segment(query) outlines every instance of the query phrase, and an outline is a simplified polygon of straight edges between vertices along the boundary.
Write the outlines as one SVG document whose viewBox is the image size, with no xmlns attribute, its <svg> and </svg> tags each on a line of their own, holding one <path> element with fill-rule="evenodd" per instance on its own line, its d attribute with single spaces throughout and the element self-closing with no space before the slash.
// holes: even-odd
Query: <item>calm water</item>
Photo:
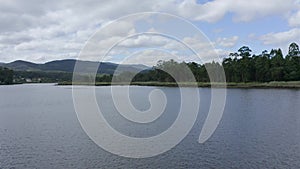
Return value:
<svg viewBox="0 0 300 169">
<path fill-rule="evenodd" d="M 227 101 L 224 114 L 220 124 L 212 137 L 203 144 L 199 144 L 197 141 L 210 104 L 210 89 L 205 88 L 199 89 L 201 97 L 201 106 L 197 121 L 189 135 L 178 146 L 163 154 L 155 157 L 143 159 L 133 159 L 120 157 L 109 153 L 103 150 L 91 141 L 82 129 L 76 117 L 73 105 L 71 87 L 65 86 L 56 86 L 49 84 L 41 85 L 28 85 L 0 86 L 0 168 L 300 168 L 300 90 L 258 89 L 228 89 Z M 130 136 L 141 137 L 153 136 L 167 129 L 177 116 L 180 100 L 178 88 L 158 88 L 164 91 L 168 99 L 166 112 L 156 121 L 148 125 L 134 124 L 122 118 L 116 111 L 111 102 L 109 87 L 97 87 L 96 92 L 99 104 L 105 113 L 105 117 L 114 128 L 123 133 Z M 131 87 L 131 98 L 135 106 L 141 110 L 149 109 L 148 93 L 157 87 Z M 87 87 L 81 87 L 83 91 Z"/>
</svg>

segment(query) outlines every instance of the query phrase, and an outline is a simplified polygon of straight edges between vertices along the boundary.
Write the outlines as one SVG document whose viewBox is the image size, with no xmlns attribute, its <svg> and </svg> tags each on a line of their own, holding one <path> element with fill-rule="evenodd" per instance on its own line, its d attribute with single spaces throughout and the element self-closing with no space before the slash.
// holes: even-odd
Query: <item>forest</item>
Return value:
<svg viewBox="0 0 300 169">
<path fill-rule="evenodd" d="M 228 54 L 230 55 L 223 59 L 222 63 L 212 61 L 211 63 L 199 64 L 200 63 L 191 62 L 187 63 L 183 62 L 180 63 L 173 60 L 165 61 L 159 61 L 156 66 L 154 66 L 150 69 L 141 72 L 137 74 L 131 72 L 125 71 L 114 76 L 110 74 L 97 74 L 96 78 L 96 82 L 111 82 L 113 77 L 115 82 L 187 82 L 191 81 L 191 77 L 187 76 L 186 68 L 188 68 L 192 73 L 193 78 L 198 82 L 212 82 L 225 81 L 222 77 L 220 71 L 224 68 L 227 83 L 228 82 L 244 83 L 251 82 L 261 82 L 284 81 L 300 81 L 300 55 L 299 46 L 295 43 L 291 43 L 289 46 L 287 55 L 284 57 L 281 49 L 272 49 L 269 53 L 266 49 L 259 54 L 252 54 L 252 50 L 247 46 L 242 47 L 236 52 Z M 5 68 L 0 67 L 0 84 L 25 83 L 27 78 L 32 80 L 30 82 L 50 83 L 65 82 L 72 82 L 72 73 L 64 72 L 25 71 L 15 71 Z M 211 75 L 212 79 L 209 78 L 207 70 L 213 70 Z M 177 81 L 173 78 L 173 76 L 177 77 Z M 89 79 L 91 76 L 87 76 Z M 172 77 L 169 73 L 173 75 Z"/>
<path fill-rule="evenodd" d="M 14 83 L 13 82 L 13 71 L 9 69 L 1 67 L 0 68 L 0 85 L 5 85 Z"/>
<path fill-rule="evenodd" d="M 296 43 L 292 43 L 289 47 L 288 54 L 284 57 L 281 49 L 272 49 L 269 53 L 266 49 L 260 54 L 252 54 L 252 50 L 246 46 L 241 47 L 236 53 L 230 53 L 228 57 L 224 58 L 222 63 L 216 62 L 201 64 L 193 62 L 187 63 L 183 62 L 179 63 L 173 60 L 167 61 L 161 61 L 149 71 L 137 74 L 133 79 L 133 82 L 145 82 L 149 81 L 168 82 L 175 82 L 174 78 L 164 71 L 165 70 L 171 71 L 177 73 L 177 75 L 182 82 L 190 80 L 182 71 L 185 64 L 192 72 L 197 82 L 208 82 L 212 80 L 208 77 L 207 69 L 211 69 L 215 73 L 214 77 L 217 77 L 223 65 L 226 76 L 226 82 L 260 82 L 283 81 L 300 81 L 300 54 L 299 47 Z M 125 72 L 116 77 L 117 81 L 127 81 L 130 76 L 131 72 Z M 102 77 L 104 78 L 99 78 L 98 81 L 110 81 L 109 74 Z M 218 77 L 214 80 L 212 81 L 218 81 Z M 219 81 L 225 81 L 223 79 L 219 79 Z"/>
</svg>

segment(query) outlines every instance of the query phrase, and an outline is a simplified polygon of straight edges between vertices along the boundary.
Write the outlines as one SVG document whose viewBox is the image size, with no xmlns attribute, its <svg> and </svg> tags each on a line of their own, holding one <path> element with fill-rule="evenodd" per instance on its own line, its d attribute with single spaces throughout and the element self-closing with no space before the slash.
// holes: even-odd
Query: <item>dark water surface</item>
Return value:
<svg viewBox="0 0 300 169">
<path fill-rule="evenodd" d="M 158 156 L 144 159 L 133 159 L 116 156 L 105 151 L 99 147 L 86 135 L 77 119 L 72 100 L 72 90 L 70 86 L 55 86 L 51 84 L 44 84 L 40 85 L 26 85 L 0 86 L 0 168 L 138 168 L 300 168 L 300 90 L 278 89 L 228 89 L 226 105 L 222 120 L 213 136 L 203 144 L 199 144 L 197 141 L 210 104 L 210 88 L 200 88 L 201 104 L 197 121 L 189 134 L 179 145 L 167 152 Z M 148 94 L 154 89 L 161 89 L 166 94 L 168 101 L 165 113 L 154 122 L 147 125 L 135 124 L 125 119 L 118 114 L 111 101 L 110 92 L 110 87 L 96 87 L 96 93 L 99 104 L 110 124 L 117 130 L 129 136 L 140 137 L 147 137 L 156 135 L 168 129 L 177 116 L 180 103 L 180 97 L 178 88 L 150 87 L 131 87 L 131 98 L 137 109 L 144 110 L 149 109 Z M 88 87 L 81 86 L 83 91 Z"/>
</svg>

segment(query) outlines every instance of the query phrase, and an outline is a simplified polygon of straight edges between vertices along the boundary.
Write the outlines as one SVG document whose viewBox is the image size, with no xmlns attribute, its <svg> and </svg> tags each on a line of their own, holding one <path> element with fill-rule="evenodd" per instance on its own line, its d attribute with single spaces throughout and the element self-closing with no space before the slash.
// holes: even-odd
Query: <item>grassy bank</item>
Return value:
<svg viewBox="0 0 300 169">
<path fill-rule="evenodd" d="M 275 82 L 259 83 L 255 82 L 247 83 L 227 83 L 227 87 L 230 88 L 300 88 L 300 81 L 281 82 L 280 82 L 274 81 Z"/>
<path fill-rule="evenodd" d="M 230 82 L 225 85 L 222 83 L 220 83 L 198 82 L 197 84 L 193 83 L 185 82 L 187 83 L 179 83 L 179 84 L 171 82 L 132 82 L 131 85 L 144 86 L 155 86 L 176 87 L 180 86 L 187 87 L 193 87 L 197 85 L 199 87 L 219 87 L 236 88 L 300 88 L 300 81 L 292 81 L 290 82 L 277 82 L 259 83 L 255 82 L 245 83 L 236 83 Z M 73 83 L 73 85 L 93 85 L 100 86 L 119 85 L 127 85 L 127 83 L 117 82 L 119 83 L 101 82 L 96 82 L 96 84 L 84 83 Z M 72 85 L 72 82 L 60 82 L 62 83 L 58 83 L 58 85 Z"/>
</svg>

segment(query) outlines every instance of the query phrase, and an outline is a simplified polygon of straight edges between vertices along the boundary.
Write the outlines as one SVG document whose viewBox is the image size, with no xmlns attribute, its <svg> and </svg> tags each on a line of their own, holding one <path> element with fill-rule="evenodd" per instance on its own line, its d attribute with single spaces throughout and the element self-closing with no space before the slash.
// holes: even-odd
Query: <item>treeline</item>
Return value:
<svg viewBox="0 0 300 169">
<path fill-rule="evenodd" d="M 284 58 L 281 49 L 273 49 L 269 52 L 265 50 L 260 54 L 251 54 L 252 50 L 246 46 L 241 47 L 236 53 L 230 53 L 228 57 L 224 59 L 222 63 L 214 62 L 210 63 L 200 64 L 194 62 L 188 63 L 179 63 L 173 60 L 167 61 L 161 61 L 151 70 L 137 74 L 133 78 L 133 82 L 145 82 L 149 81 L 168 82 L 175 82 L 171 75 L 165 72 L 173 72 L 180 80 L 178 81 L 188 81 L 192 78 L 187 77 L 183 67 L 186 65 L 192 72 L 197 82 L 222 81 L 223 81 L 221 72 L 222 66 L 224 67 L 227 82 L 259 82 L 282 81 L 300 81 L 300 55 L 299 46 L 295 43 L 290 44 L 288 53 Z M 132 79 L 133 74 L 129 72 L 125 72 L 116 77 L 116 81 L 127 81 Z M 112 76 L 107 75 L 102 78 L 98 78 L 97 81 L 111 81 Z M 211 69 L 213 80 L 208 78 L 207 69 Z"/>
<path fill-rule="evenodd" d="M 288 55 L 283 56 L 281 49 L 273 49 L 269 52 L 265 50 L 260 54 L 252 54 L 252 50 L 246 46 L 241 47 L 237 52 L 231 53 L 224 59 L 222 63 L 216 62 L 201 64 L 193 62 L 187 63 L 183 62 L 179 63 L 173 60 L 167 61 L 159 61 L 158 64 L 151 69 L 143 71 L 137 74 L 130 72 L 124 72 L 115 76 L 107 74 L 97 74 L 96 78 L 96 82 L 109 82 L 113 81 L 120 82 L 177 82 L 175 81 L 184 82 L 193 81 L 193 77 L 197 82 L 224 81 L 221 70 L 224 68 L 227 82 L 259 82 L 282 81 L 300 81 L 300 54 L 299 47 L 295 42 L 289 45 Z M 22 83 L 27 82 L 27 78 L 32 82 L 51 83 L 64 82 L 72 82 L 73 73 L 59 72 L 25 71 L 13 71 L 6 68 L 0 68 L 0 84 Z M 92 76 L 90 75 L 82 75 L 82 81 L 88 81 Z M 211 74 L 212 79 L 209 78 L 207 69 Z M 172 77 L 176 77 L 176 80 Z"/>
<path fill-rule="evenodd" d="M 265 50 L 261 54 L 257 55 L 251 55 L 251 49 L 245 46 L 241 48 L 235 53 L 231 53 L 229 57 L 224 59 L 222 64 L 226 73 L 226 77 L 227 81 L 232 82 L 259 82 L 282 81 L 300 81 L 300 55 L 299 46 L 295 43 L 290 44 L 288 54 L 284 57 L 282 53 L 281 49 L 273 49 L 269 52 Z"/>
<path fill-rule="evenodd" d="M 14 83 L 13 82 L 13 71 L 7 68 L 0 67 L 0 85 L 5 85 Z"/>
<path fill-rule="evenodd" d="M 33 71 L 14 71 L 14 79 L 16 83 L 26 83 L 30 82 L 37 83 L 55 83 L 65 81 L 72 81 L 72 73 L 64 72 L 51 72 Z"/>
</svg>

